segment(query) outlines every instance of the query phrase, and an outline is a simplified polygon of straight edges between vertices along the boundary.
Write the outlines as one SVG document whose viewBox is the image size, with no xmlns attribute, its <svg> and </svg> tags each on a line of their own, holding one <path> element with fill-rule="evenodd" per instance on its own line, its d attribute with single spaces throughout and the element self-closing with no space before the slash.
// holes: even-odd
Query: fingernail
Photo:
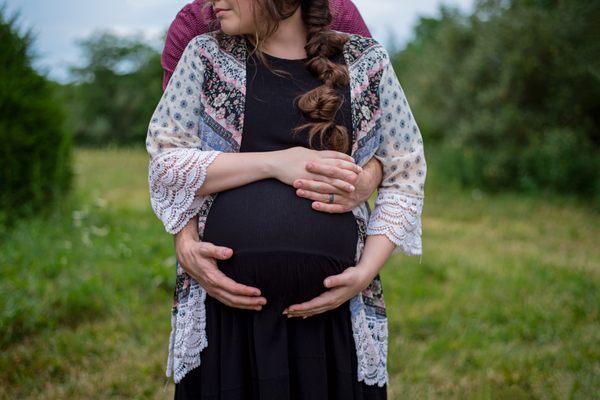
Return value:
<svg viewBox="0 0 600 400">
<path fill-rule="evenodd" d="M 288 313 L 287 309 L 283 311 L 282 314 L 287 315 Z"/>
<path fill-rule="evenodd" d="M 302 190 L 300 190 L 299 189 L 298 194 L 302 196 L 303 194 L 304 196 L 304 191 Z"/>
<path fill-rule="evenodd" d="M 351 185 L 350 184 L 349 189 L 352 191 L 356 190 L 355 189 L 355 187 Z"/>
<path fill-rule="evenodd" d="M 330 281 L 326 279 L 324 282 L 325 286 L 327 286 L 328 288 Z"/>
</svg>

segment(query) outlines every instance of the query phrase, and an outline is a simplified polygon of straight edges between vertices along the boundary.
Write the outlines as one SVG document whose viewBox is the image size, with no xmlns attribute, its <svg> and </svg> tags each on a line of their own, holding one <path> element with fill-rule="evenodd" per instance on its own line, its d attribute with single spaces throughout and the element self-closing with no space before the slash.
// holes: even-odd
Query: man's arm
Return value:
<svg viewBox="0 0 600 400">
<path fill-rule="evenodd" d="M 330 7 L 333 18 L 331 26 L 331 29 L 353 34 L 357 34 L 368 37 L 371 37 L 371 33 L 365 23 L 364 19 L 355 5 L 351 0 L 330 0 Z"/>
<path fill-rule="evenodd" d="M 383 177 L 382 164 L 376 157 L 372 157 L 364 167 L 364 171 L 366 171 L 368 179 L 367 178 L 368 183 L 365 188 L 365 197 L 362 199 L 367 202 L 375 192 L 380 185 Z"/>
<path fill-rule="evenodd" d="M 205 0 L 195 0 L 182 8 L 177 15 L 168 30 L 164 48 L 162 53 L 161 62 L 164 71 L 163 82 L 163 89 L 164 91 L 172 74 L 188 43 L 196 36 L 218 28 L 218 20 L 215 19 L 211 7 L 204 8 Z"/>
</svg>

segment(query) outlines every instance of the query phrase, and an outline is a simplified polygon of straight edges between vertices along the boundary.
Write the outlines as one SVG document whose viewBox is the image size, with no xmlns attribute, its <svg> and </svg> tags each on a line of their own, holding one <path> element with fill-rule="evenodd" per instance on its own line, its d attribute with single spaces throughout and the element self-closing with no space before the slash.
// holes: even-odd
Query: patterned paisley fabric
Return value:
<svg viewBox="0 0 600 400">
<path fill-rule="evenodd" d="M 206 219 L 212 202 L 219 193 L 202 196 L 194 196 L 205 180 L 207 168 L 223 152 L 239 152 L 243 128 L 246 81 L 245 62 L 248 46 L 244 38 L 213 31 L 196 37 L 189 42 L 151 119 L 145 144 L 149 155 L 149 183 L 151 206 L 168 233 L 174 234 L 180 231 L 193 216 L 198 215 L 198 228 L 201 240 Z M 395 244 L 394 254 L 421 255 L 421 224 L 426 166 L 421 135 L 387 52 L 375 39 L 350 33 L 344 48 L 344 58 L 350 74 L 353 128 L 352 155 L 358 165 L 364 166 L 373 156 L 383 164 L 383 177 L 373 211 L 365 201 L 352 210 L 359 227 L 356 258 L 358 264 L 367 235 L 384 235 Z M 205 290 L 177 264 L 166 375 L 178 382 L 191 370 L 201 364 L 200 353 L 208 344 L 206 336 Z M 382 386 L 388 382 L 387 362 L 388 328 L 381 278 L 378 274 L 368 287 L 350 300 L 351 317 L 358 362 L 358 380 L 370 385 Z"/>
</svg>

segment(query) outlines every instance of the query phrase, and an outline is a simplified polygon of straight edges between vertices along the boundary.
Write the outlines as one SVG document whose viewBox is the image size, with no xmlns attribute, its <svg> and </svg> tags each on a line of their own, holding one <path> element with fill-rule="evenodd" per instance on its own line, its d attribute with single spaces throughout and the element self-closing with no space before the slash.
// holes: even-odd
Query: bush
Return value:
<svg viewBox="0 0 600 400">
<path fill-rule="evenodd" d="M 417 26 L 414 39 L 395 57 L 395 65 L 426 140 L 444 147 L 444 171 L 466 186 L 475 186 L 494 191 L 507 190 L 550 191 L 600 199 L 600 118 L 600 65 L 600 43 L 597 39 L 597 19 L 600 14 L 600 2 L 583 1 L 479 0 L 470 16 L 456 10 L 443 8 L 439 18 L 423 18 Z"/>
<path fill-rule="evenodd" d="M 4 7 L 0 9 L 0 212 L 0 224 L 10 224 L 16 217 L 28 215 L 47 209 L 70 188 L 72 176 L 71 165 L 71 138 L 64 129 L 64 116 L 63 111 L 56 99 L 50 83 L 32 68 L 31 42 L 31 33 L 20 33 L 16 23 L 16 17 L 7 18 Z"/>
</svg>

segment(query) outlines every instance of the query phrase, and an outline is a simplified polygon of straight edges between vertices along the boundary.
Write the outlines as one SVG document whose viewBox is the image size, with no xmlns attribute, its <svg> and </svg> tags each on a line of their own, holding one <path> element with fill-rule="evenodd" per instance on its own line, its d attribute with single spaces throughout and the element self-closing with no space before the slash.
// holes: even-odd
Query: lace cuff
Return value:
<svg viewBox="0 0 600 400">
<path fill-rule="evenodd" d="M 207 169 L 221 151 L 202 151 L 190 148 L 176 148 L 163 151 L 151 159 L 149 169 L 149 176 L 150 198 L 152 209 L 164 225 L 167 232 L 173 234 L 179 232 L 193 216 L 197 214 L 202 203 L 202 197 L 195 196 L 197 191 L 205 181 Z"/>
<path fill-rule="evenodd" d="M 397 254 L 402 252 L 408 255 L 422 255 L 422 236 L 421 215 L 424 199 L 399 193 L 392 193 L 380 190 L 376 200 L 374 209 L 369 219 L 366 231 L 367 235 L 385 234 L 396 246 L 392 254 Z"/>
</svg>

